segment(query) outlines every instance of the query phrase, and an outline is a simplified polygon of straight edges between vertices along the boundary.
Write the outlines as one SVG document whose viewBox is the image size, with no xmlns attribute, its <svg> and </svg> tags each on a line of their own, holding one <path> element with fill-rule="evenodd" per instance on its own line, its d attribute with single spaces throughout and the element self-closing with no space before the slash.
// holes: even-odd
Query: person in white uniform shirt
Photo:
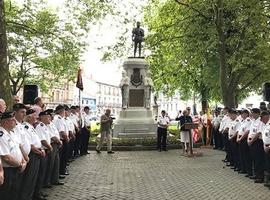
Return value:
<svg viewBox="0 0 270 200">
<path fill-rule="evenodd" d="M 214 112 L 213 118 L 211 124 L 212 122 L 212 128 L 214 143 L 214 148 L 212 149 L 217 149 L 221 150 L 222 148 L 222 140 L 221 135 L 219 131 L 219 129 L 222 118 L 220 114 L 220 110 L 217 108 Z"/>
<path fill-rule="evenodd" d="M 158 123 L 157 136 L 157 147 L 158 151 L 165 150 L 163 151 L 167 151 L 166 143 L 167 141 L 167 128 L 169 125 L 170 120 L 169 119 L 165 114 L 166 114 L 165 110 L 163 110 L 162 109 L 161 114 L 158 118 L 157 125 Z"/>
<path fill-rule="evenodd" d="M 81 155 L 85 155 L 89 154 L 88 150 L 89 138 L 90 138 L 91 122 L 90 108 L 87 106 L 85 106 L 84 109 L 84 114 L 82 115 L 82 119 L 83 125 L 81 131 L 81 146 L 80 153 Z"/>
<path fill-rule="evenodd" d="M 62 141 L 61 141 L 59 133 L 56 127 L 53 122 L 52 123 L 54 117 L 53 114 L 54 111 L 52 109 L 48 109 L 47 111 L 50 115 L 50 123 L 48 126 L 49 129 L 51 133 L 51 144 L 53 148 L 52 154 L 51 171 L 52 169 L 51 176 L 49 182 L 53 185 L 63 185 L 64 183 L 59 181 L 59 178 L 63 179 L 66 176 L 61 176 L 59 175 L 60 161 L 59 150 L 61 149 L 62 145 Z"/>
<path fill-rule="evenodd" d="M 49 168 L 51 161 L 51 153 L 53 149 L 51 145 L 51 133 L 48 127 L 48 126 L 50 123 L 50 116 L 48 112 L 47 111 L 43 111 L 39 113 L 39 119 L 40 123 L 36 126 L 36 130 L 39 137 L 41 141 L 42 147 L 42 149 L 44 149 L 46 153 L 46 155 L 44 159 L 43 160 L 42 167 L 45 167 L 42 169 L 43 187 L 47 188 L 51 188 L 52 186 L 47 181 L 47 177 L 50 176 L 51 176 L 51 174 L 47 174 L 51 172 Z"/>
<path fill-rule="evenodd" d="M 4 184 L 0 186 L 0 196 L 1 200 L 18 200 L 19 191 L 20 187 L 19 173 L 24 171 L 26 167 L 27 163 L 24 159 L 19 145 L 14 134 L 13 129 L 16 125 L 16 120 L 15 120 L 13 112 L 3 112 L 0 117 L 1 122 L 0 133 L 0 154 L 2 163 L 4 170 Z"/>
<path fill-rule="evenodd" d="M 241 169 L 240 173 L 244 173 L 243 174 L 247 173 L 246 177 L 252 176 L 252 161 L 249 148 L 247 142 L 247 138 L 252 120 L 249 118 L 249 111 L 245 109 L 241 111 L 242 120 L 241 124 L 237 132 L 237 141 L 239 144 L 239 157 L 240 161 Z"/>
<path fill-rule="evenodd" d="M 25 122 L 24 120 L 23 124 L 24 130 L 30 139 L 31 150 L 29 156 L 29 161 L 23 175 L 23 179 L 21 187 L 20 195 L 20 199 L 23 200 L 28 200 L 33 198 L 38 199 L 38 196 L 34 196 L 36 186 L 38 179 L 39 169 L 41 161 L 41 157 L 45 157 L 45 151 L 41 150 L 42 145 L 39 137 L 34 127 L 34 125 L 37 121 L 37 116 L 35 110 L 29 108 L 26 112 Z M 35 194 L 38 193 L 40 192 L 36 192 Z"/>
<path fill-rule="evenodd" d="M 240 122 L 238 115 L 237 117 L 237 111 L 233 109 L 230 109 L 229 112 L 229 114 L 231 121 L 228 133 L 228 137 L 231 144 L 231 149 L 232 149 L 231 153 L 233 167 L 232 168 L 236 171 L 240 171 L 240 169 L 239 149 L 237 141 L 237 132 L 241 124 L 241 120 Z"/>
<path fill-rule="evenodd" d="M 226 165 L 228 166 L 232 166 L 231 150 L 231 146 L 228 137 L 228 132 L 230 125 L 231 120 L 228 113 L 229 109 L 228 107 L 224 107 L 223 110 L 224 117 L 222 119 L 220 124 L 219 131 L 222 135 L 222 141 L 225 149 L 226 155 L 225 159 L 221 161 L 223 161 L 227 163 Z"/>
<path fill-rule="evenodd" d="M 66 105 L 64 105 L 65 109 L 65 119 L 64 117 L 67 127 L 68 127 L 69 137 L 68 155 L 68 161 L 70 162 L 74 160 L 74 148 L 75 136 L 76 132 L 75 131 L 75 127 L 71 119 L 70 118 L 70 108 Z"/>
<path fill-rule="evenodd" d="M 265 182 L 264 186 L 268 187 L 270 190 L 270 119 L 266 124 L 266 125 L 263 131 L 262 132 L 262 136 L 264 148 L 265 156 Z"/>
<path fill-rule="evenodd" d="M 56 116 L 55 114 L 53 122 L 59 133 L 61 141 L 62 141 L 62 146 L 60 150 L 60 167 L 59 171 L 60 175 L 69 175 L 69 174 L 66 169 L 68 158 L 68 151 L 69 135 L 69 131 L 64 119 L 65 115 L 65 110 L 63 105 L 58 105 L 55 110 Z"/>
<path fill-rule="evenodd" d="M 29 161 L 29 157 L 28 156 L 30 152 L 31 148 L 30 141 L 31 139 L 28 134 L 27 135 L 24 129 L 23 121 L 26 115 L 26 108 L 24 104 L 18 103 L 13 105 L 14 114 L 16 121 L 16 125 L 13 131 L 17 137 L 17 141 L 20 145 L 21 150 L 24 156 L 24 158 L 27 162 Z"/>
<path fill-rule="evenodd" d="M 253 108 L 252 111 L 253 121 L 251 125 L 250 130 L 248 137 L 248 144 L 250 148 L 251 153 L 253 162 L 254 162 L 254 166 L 255 176 L 249 178 L 254 179 L 255 179 L 255 183 L 262 183 L 264 178 L 264 151 L 262 137 L 261 133 L 264 129 L 265 125 L 269 119 L 269 113 L 264 111 L 260 114 L 260 109 L 256 108 Z"/>
<path fill-rule="evenodd" d="M 81 134 L 80 129 L 80 119 L 78 113 L 76 111 L 76 106 L 72 106 L 70 107 L 71 115 L 70 113 L 70 118 L 72 121 L 75 127 L 75 132 L 76 132 L 75 136 L 74 147 L 74 156 L 75 158 L 79 157 L 80 153 L 79 154 L 80 146 L 80 138 Z"/>
</svg>

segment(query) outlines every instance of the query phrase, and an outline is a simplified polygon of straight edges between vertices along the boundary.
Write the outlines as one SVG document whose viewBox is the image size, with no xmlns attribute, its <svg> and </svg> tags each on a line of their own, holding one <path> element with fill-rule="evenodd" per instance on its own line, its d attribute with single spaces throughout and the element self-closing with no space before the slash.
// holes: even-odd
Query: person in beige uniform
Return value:
<svg viewBox="0 0 270 200">
<path fill-rule="evenodd" d="M 111 116 L 110 118 L 111 110 L 109 109 L 107 109 L 105 113 L 101 117 L 101 124 L 100 128 L 101 136 L 100 140 L 96 148 L 97 153 L 101 153 L 101 151 L 100 151 L 103 144 L 104 139 L 106 136 L 107 140 L 107 153 L 111 154 L 115 153 L 112 150 L 112 135 L 111 131 L 112 123 L 113 122 Z"/>
<path fill-rule="evenodd" d="M 0 196 L 1 200 L 17 200 L 19 192 L 20 186 L 18 181 L 19 173 L 21 173 L 25 170 L 27 163 L 24 159 L 21 150 L 14 134 L 12 130 L 16 125 L 16 123 L 13 112 L 5 112 L 1 114 L 0 120 L 1 118 L 0 137 L 0 154 L 4 171 L 4 184 L 0 186 Z"/>
</svg>

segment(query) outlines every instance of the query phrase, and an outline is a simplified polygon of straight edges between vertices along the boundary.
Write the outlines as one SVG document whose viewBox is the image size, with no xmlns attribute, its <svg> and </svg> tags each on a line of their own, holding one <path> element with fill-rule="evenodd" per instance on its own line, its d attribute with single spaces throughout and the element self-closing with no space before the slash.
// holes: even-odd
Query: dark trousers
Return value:
<svg viewBox="0 0 270 200">
<path fill-rule="evenodd" d="M 264 173 L 265 155 L 263 145 L 263 141 L 261 139 L 257 139 L 250 147 L 252 159 L 254 162 L 254 168 L 256 179 L 263 179 L 264 177 Z"/>
<path fill-rule="evenodd" d="M 206 144 L 207 140 L 206 142 L 207 129 L 204 125 L 203 127 L 202 132 L 202 139 L 203 145 L 207 145 Z"/>
<path fill-rule="evenodd" d="M 53 149 L 52 152 L 49 153 L 48 156 L 47 164 L 46 175 L 44 179 L 44 185 L 50 185 L 52 182 L 52 177 L 56 162 L 57 156 L 59 160 L 59 158 L 58 145 L 54 143 L 52 145 Z M 59 173 L 59 163 L 58 165 L 58 175 Z"/>
<path fill-rule="evenodd" d="M 3 200 L 18 200 L 19 190 L 19 184 L 17 183 L 21 182 L 17 179 L 19 179 L 19 172 L 18 168 L 6 167 L 4 167 L 4 183 L 1 187 L 0 185 L 0 199 Z"/>
<path fill-rule="evenodd" d="M 70 159 L 74 158 L 74 154 L 75 156 L 74 151 L 75 143 L 75 139 L 71 138 L 73 139 L 70 139 L 69 143 L 69 147 L 68 158 Z"/>
<path fill-rule="evenodd" d="M 226 156 L 225 160 L 226 159 L 229 163 L 230 162 L 231 165 L 233 165 L 233 161 L 232 152 L 231 144 L 228 138 L 228 132 L 226 131 L 227 132 L 223 132 L 222 135 L 223 140 L 225 148 Z"/>
<path fill-rule="evenodd" d="M 78 156 L 80 154 L 79 150 L 80 152 L 81 144 L 81 131 L 76 131 L 76 138 L 74 142 L 74 156 Z"/>
<path fill-rule="evenodd" d="M 52 144 L 53 149 L 52 154 L 53 160 L 52 167 L 51 178 L 50 182 L 53 184 L 58 183 L 59 181 L 59 175 L 60 161 L 59 152 L 59 148 L 57 144 Z"/>
<path fill-rule="evenodd" d="M 234 165 L 235 168 L 239 169 L 241 168 L 240 166 L 239 151 L 239 145 L 236 141 L 236 137 L 234 137 L 234 138 L 230 140 L 232 153 L 232 157 Z"/>
<path fill-rule="evenodd" d="M 222 141 L 221 134 L 219 132 L 218 128 L 213 127 L 212 129 L 214 144 L 215 148 L 222 148 L 222 142 L 221 139 Z"/>
<path fill-rule="evenodd" d="M 20 193 L 20 200 L 28 200 L 32 199 L 37 181 L 40 163 L 40 156 L 32 152 L 30 152 L 29 157 L 29 161 L 25 170 L 23 173 L 21 188 Z"/>
<path fill-rule="evenodd" d="M 47 155 L 44 157 L 40 157 L 40 162 L 39 166 L 38 177 L 37 179 L 34 193 L 34 197 L 39 197 L 41 194 L 41 190 L 44 185 L 44 181 L 46 174 L 47 167 L 48 163 L 47 161 L 48 159 Z"/>
<path fill-rule="evenodd" d="M 252 160 L 249 147 L 247 143 L 247 139 L 243 139 L 239 144 L 239 154 L 240 164 L 242 171 L 244 171 L 248 173 L 248 175 L 252 176 Z"/>
<path fill-rule="evenodd" d="M 68 158 L 68 142 L 66 140 L 62 140 L 63 145 L 62 146 L 62 147 L 59 152 L 60 158 L 60 164 L 59 173 L 63 175 L 64 173 L 65 175 L 66 169 Z"/>
<path fill-rule="evenodd" d="M 84 126 L 81 130 L 81 146 L 80 153 L 83 154 L 87 153 L 89 141 L 90 135 L 90 131 L 85 127 Z"/>
<path fill-rule="evenodd" d="M 157 132 L 157 148 L 160 149 L 161 149 L 161 147 L 164 149 L 166 149 L 167 133 L 167 129 L 165 128 L 158 127 Z"/>
<path fill-rule="evenodd" d="M 265 169 L 266 167 L 265 174 L 265 179 L 266 183 L 270 183 L 270 152 L 266 152 L 268 153 L 265 153 Z"/>
</svg>

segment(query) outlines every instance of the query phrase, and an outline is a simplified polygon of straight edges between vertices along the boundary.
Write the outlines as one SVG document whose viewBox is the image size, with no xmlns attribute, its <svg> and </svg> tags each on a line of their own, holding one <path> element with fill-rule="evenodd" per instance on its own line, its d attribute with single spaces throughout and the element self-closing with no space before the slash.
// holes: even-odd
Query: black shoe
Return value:
<svg viewBox="0 0 270 200">
<path fill-rule="evenodd" d="M 97 153 L 101 153 L 101 151 L 97 149 L 96 150 Z"/>
<path fill-rule="evenodd" d="M 265 181 L 262 179 L 257 179 L 253 182 L 256 183 L 263 183 Z"/>
<path fill-rule="evenodd" d="M 65 176 L 63 175 L 59 175 L 59 179 L 65 179 Z"/>
<path fill-rule="evenodd" d="M 264 183 L 265 188 L 266 187 L 269 187 L 270 189 L 270 182 L 266 182 L 268 183 Z"/>
<path fill-rule="evenodd" d="M 68 172 L 64 172 L 66 173 L 60 174 L 60 176 L 65 176 L 70 174 Z"/>
<path fill-rule="evenodd" d="M 256 176 L 249 176 L 250 179 L 256 179 Z"/>
<path fill-rule="evenodd" d="M 53 183 L 53 185 L 64 185 L 64 183 L 62 182 L 56 182 L 58 183 Z"/>
<path fill-rule="evenodd" d="M 48 200 L 46 198 L 40 195 L 40 196 L 35 197 L 32 199 L 37 200 Z"/>
<path fill-rule="evenodd" d="M 48 185 L 43 186 L 43 188 L 52 188 L 52 185 L 48 184 Z"/>
<path fill-rule="evenodd" d="M 239 174 L 246 174 L 247 172 L 243 170 L 238 171 Z"/>
<path fill-rule="evenodd" d="M 227 159 L 223 159 L 222 162 L 228 162 L 228 160 Z"/>
<path fill-rule="evenodd" d="M 164 151 L 168 151 L 165 147 L 163 150 Z"/>
<path fill-rule="evenodd" d="M 114 154 L 116 152 L 110 151 L 106 152 L 109 154 Z"/>
<path fill-rule="evenodd" d="M 86 154 L 90 154 L 91 153 L 87 151 Z"/>
<path fill-rule="evenodd" d="M 40 191 L 40 195 L 43 197 L 48 197 L 48 194 L 41 192 Z"/>
</svg>

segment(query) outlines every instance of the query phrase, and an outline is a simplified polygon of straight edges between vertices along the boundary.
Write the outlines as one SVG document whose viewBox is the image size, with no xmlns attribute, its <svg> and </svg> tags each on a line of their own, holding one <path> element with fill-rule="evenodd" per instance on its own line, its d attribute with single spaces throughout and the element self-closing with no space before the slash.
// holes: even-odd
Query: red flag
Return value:
<svg viewBox="0 0 270 200">
<path fill-rule="evenodd" d="M 83 91 L 83 87 L 82 76 L 81 71 L 82 71 L 79 67 L 77 75 L 77 80 L 76 87 Z"/>
</svg>

